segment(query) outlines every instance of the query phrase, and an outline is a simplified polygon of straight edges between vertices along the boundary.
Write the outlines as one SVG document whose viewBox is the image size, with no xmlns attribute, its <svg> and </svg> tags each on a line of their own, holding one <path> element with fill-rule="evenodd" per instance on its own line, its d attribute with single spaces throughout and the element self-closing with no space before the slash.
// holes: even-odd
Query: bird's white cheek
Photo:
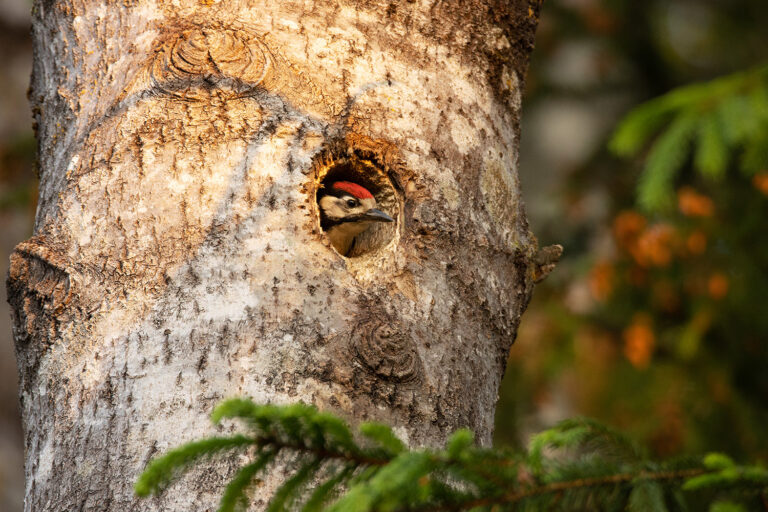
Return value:
<svg viewBox="0 0 768 512">
<path fill-rule="evenodd" d="M 320 199 L 320 206 L 328 218 L 336 219 L 344 217 L 347 213 L 338 205 L 338 199 L 332 196 L 326 196 Z"/>
</svg>

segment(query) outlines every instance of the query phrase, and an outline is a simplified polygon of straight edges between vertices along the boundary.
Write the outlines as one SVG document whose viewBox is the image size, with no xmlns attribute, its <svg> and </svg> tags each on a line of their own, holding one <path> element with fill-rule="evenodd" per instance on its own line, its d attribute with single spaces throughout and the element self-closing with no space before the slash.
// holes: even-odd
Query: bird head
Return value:
<svg viewBox="0 0 768 512">
<path fill-rule="evenodd" d="M 342 255 L 347 255 L 355 244 L 355 238 L 376 222 L 391 222 L 395 220 L 384 212 L 376 208 L 376 201 L 371 192 L 361 185 L 347 181 L 337 181 L 329 185 L 323 187 L 320 192 L 319 202 L 321 217 L 321 225 L 327 234 L 334 248 Z"/>
</svg>

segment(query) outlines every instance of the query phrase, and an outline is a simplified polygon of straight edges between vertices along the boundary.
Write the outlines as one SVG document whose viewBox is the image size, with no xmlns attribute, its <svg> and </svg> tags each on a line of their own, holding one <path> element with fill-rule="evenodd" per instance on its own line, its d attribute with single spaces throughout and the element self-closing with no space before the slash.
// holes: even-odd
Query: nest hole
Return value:
<svg viewBox="0 0 768 512">
<path fill-rule="evenodd" d="M 338 159 L 328 157 L 319 168 L 316 176 L 317 188 L 316 200 L 318 211 L 320 207 L 318 202 L 325 188 L 338 181 L 348 181 L 362 186 L 372 193 L 376 201 L 376 208 L 388 214 L 395 222 L 383 222 L 371 224 L 367 229 L 355 237 L 355 242 L 350 251 L 343 256 L 350 258 L 355 258 L 375 253 L 383 248 L 395 237 L 399 220 L 400 206 L 397 193 L 386 173 L 370 161 L 356 158 L 345 158 Z"/>
</svg>

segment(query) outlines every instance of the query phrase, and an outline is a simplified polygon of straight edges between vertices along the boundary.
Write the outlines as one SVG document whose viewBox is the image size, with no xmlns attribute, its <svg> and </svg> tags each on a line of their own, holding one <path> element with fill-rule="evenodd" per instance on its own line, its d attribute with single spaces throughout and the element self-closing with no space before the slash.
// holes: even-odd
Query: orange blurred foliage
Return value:
<svg viewBox="0 0 768 512">
<path fill-rule="evenodd" d="M 616 341 L 612 333 L 594 326 L 587 325 L 579 328 L 574 337 L 574 354 L 579 362 L 580 369 L 597 367 L 604 368 L 614 364 L 618 353 Z"/>
<path fill-rule="evenodd" d="M 697 192 L 691 187 L 686 186 L 678 189 L 678 208 L 684 215 L 694 217 L 711 217 L 714 212 L 714 203 L 710 198 Z"/>
<path fill-rule="evenodd" d="M 709 396 L 717 403 L 726 404 L 732 397 L 732 388 L 727 376 L 721 372 L 712 372 L 707 377 L 707 383 L 709 391 Z"/>
<path fill-rule="evenodd" d="M 668 266 L 672 259 L 672 251 L 676 238 L 676 231 L 671 225 L 663 223 L 659 223 L 648 228 L 637 240 L 635 245 L 629 248 L 631 254 L 637 263 L 643 267 L 654 266 L 664 267 Z"/>
<path fill-rule="evenodd" d="M 619 24 L 618 21 L 613 14 L 604 8 L 598 5 L 592 5 L 581 9 L 581 15 L 586 25 L 591 32 L 598 34 L 609 34 L 614 33 Z"/>
<path fill-rule="evenodd" d="M 623 331 L 624 347 L 624 353 L 631 364 L 637 368 L 642 369 L 647 368 L 651 360 L 655 345 L 655 336 L 652 328 L 650 315 L 643 313 L 639 313 L 634 316 L 631 324 Z"/>
<path fill-rule="evenodd" d="M 589 286 L 591 294 L 595 300 L 603 302 L 609 298 L 613 290 L 614 284 L 614 269 L 612 263 L 604 261 L 594 265 L 589 276 Z"/>
<path fill-rule="evenodd" d="M 629 283 L 636 287 L 640 288 L 646 286 L 649 279 L 648 272 L 646 269 L 636 266 L 634 266 L 628 270 L 627 277 Z"/>
<path fill-rule="evenodd" d="M 618 247 L 630 254 L 635 261 L 642 267 L 657 266 L 666 267 L 672 260 L 672 250 L 677 240 L 677 233 L 674 227 L 665 223 L 660 223 L 648 226 L 645 217 L 635 211 L 627 210 L 617 215 L 613 222 L 613 233 Z"/>
<path fill-rule="evenodd" d="M 661 280 L 654 283 L 652 289 L 654 302 L 664 311 L 669 312 L 673 312 L 678 310 L 680 306 L 680 297 L 675 287 L 671 281 L 667 280 Z"/>
<path fill-rule="evenodd" d="M 647 223 L 645 217 L 634 211 L 628 210 L 620 213 L 616 216 L 613 222 L 613 233 L 619 247 L 628 251 L 634 244 L 638 237 L 644 230 Z"/>
<path fill-rule="evenodd" d="M 768 195 L 768 171 L 762 171 L 754 176 L 752 181 L 754 186 L 763 194 Z"/>
<path fill-rule="evenodd" d="M 659 402 L 656 407 L 653 416 L 660 419 L 660 424 L 655 431 L 650 437 L 649 441 L 655 452 L 663 456 L 668 457 L 678 453 L 682 448 L 685 442 L 686 437 L 684 416 L 683 411 L 679 403 L 675 400 L 670 398 Z"/>
<path fill-rule="evenodd" d="M 693 255 L 699 255 L 704 253 L 706 249 L 707 245 L 707 236 L 703 231 L 699 230 L 695 230 L 688 235 L 685 242 L 686 247 L 689 253 Z"/>
<path fill-rule="evenodd" d="M 710 276 L 707 283 L 707 290 L 710 297 L 716 300 L 721 300 L 727 295 L 729 287 L 729 280 L 724 274 L 717 272 Z"/>
</svg>

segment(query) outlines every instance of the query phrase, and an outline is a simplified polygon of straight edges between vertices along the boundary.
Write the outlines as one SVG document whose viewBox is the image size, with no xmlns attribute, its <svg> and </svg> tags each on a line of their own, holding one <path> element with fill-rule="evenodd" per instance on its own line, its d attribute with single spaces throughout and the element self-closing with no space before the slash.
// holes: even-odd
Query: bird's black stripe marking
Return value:
<svg viewBox="0 0 768 512">
<path fill-rule="evenodd" d="M 364 219 L 362 215 L 353 215 L 355 216 L 350 216 L 339 219 L 330 219 L 324 216 L 321 219 L 321 227 L 325 230 L 335 226 L 350 222 L 357 222 Z"/>
</svg>

